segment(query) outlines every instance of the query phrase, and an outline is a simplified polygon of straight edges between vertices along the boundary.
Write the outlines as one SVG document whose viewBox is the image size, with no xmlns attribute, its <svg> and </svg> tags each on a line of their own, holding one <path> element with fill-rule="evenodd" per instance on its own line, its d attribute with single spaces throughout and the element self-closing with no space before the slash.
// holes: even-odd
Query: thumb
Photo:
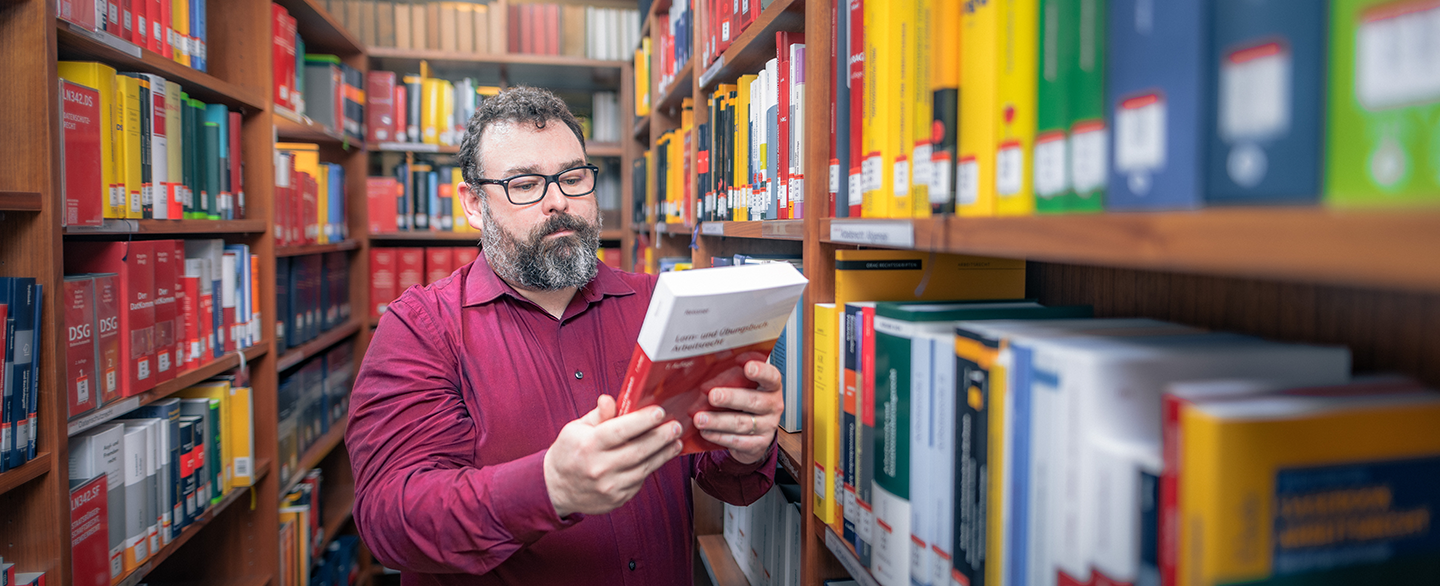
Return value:
<svg viewBox="0 0 1440 586">
<path fill-rule="evenodd" d="M 597 407 L 588 412 L 577 421 L 591 427 L 598 425 L 609 418 L 603 416 L 601 402 L 597 401 Z"/>
<path fill-rule="evenodd" d="M 599 416 L 599 422 L 603 422 L 616 417 L 617 407 L 614 397 L 602 394 L 597 400 L 597 406 L 596 410 Z"/>
</svg>

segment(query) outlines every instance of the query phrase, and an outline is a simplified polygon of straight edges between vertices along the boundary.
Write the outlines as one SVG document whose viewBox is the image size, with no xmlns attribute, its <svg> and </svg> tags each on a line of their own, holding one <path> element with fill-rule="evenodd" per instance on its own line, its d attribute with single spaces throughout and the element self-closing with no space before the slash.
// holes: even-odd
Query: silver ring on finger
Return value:
<svg viewBox="0 0 1440 586">
<path fill-rule="evenodd" d="M 749 435 L 758 435 L 758 426 L 755 419 L 754 415 L 751 415 L 752 429 Z"/>
</svg>

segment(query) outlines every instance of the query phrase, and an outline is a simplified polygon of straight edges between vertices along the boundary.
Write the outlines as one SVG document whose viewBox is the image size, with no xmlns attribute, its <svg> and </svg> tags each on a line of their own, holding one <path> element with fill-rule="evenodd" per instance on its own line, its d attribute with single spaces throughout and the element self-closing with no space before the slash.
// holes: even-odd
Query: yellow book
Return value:
<svg viewBox="0 0 1440 586">
<path fill-rule="evenodd" d="M 931 217 L 929 186 L 934 179 L 932 132 L 933 110 L 932 79 L 935 59 L 935 19 L 934 9 L 938 0 L 913 0 L 915 6 L 914 11 L 915 60 L 912 69 L 914 78 L 911 101 L 913 105 L 911 113 L 913 120 L 910 133 L 913 141 L 909 155 L 911 170 L 911 216 L 919 218 Z"/>
<path fill-rule="evenodd" d="M 443 106 L 441 100 L 444 80 L 426 77 L 422 79 L 421 99 L 421 143 L 440 145 L 440 133 L 445 126 L 442 118 Z"/>
<path fill-rule="evenodd" d="M 316 200 L 318 225 L 317 227 L 316 242 L 320 244 L 330 243 L 326 228 L 321 227 L 328 222 L 329 214 L 329 176 L 328 169 L 317 164 L 316 174 L 314 175 L 317 185 L 317 195 Z"/>
<path fill-rule="evenodd" d="M 220 460 L 216 472 L 220 482 L 218 496 L 222 497 L 233 488 L 235 478 L 232 453 L 234 447 L 232 437 L 233 430 L 229 423 L 235 420 L 231 413 L 232 407 L 230 401 L 230 382 L 222 380 L 207 381 L 177 392 L 174 396 L 178 398 L 205 399 L 211 401 L 212 405 L 218 402 L 221 431 L 221 439 L 218 451 Z M 250 433 L 253 435 L 253 425 Z"/>
<path fill-rule="evenodd" d="M 100 136 L 102 179 L 101 193 L 95 195 L 102 201 L 102 214 L 104 218 L 126 218 L 123 181 L 118 177 L 116 159 L 116 108 L 117 104 L 116 73 L 114 69 L 102 63 L 61 61 L 57 63 L 59 77 L 80 85 L 96 89 L 100 99 Z"/>
<path fill-rule="evenodd" d="M 892 250 L 837 250 L 834 278 L 836 304 L 863 301 L 972 300 L 993 299 L 1016 299 L 1024 296 L 1025 261 L 954 254 L 933 254 L 922 251 Z M 927 286 L 917 291 L 923 279 Z"/>
<path fill-rule="evenodd" d="M 183 180 L 183 155 L 182 108 L 180 96 L 182 92 L 181 86 L 177 83 L 166 80 L 166 124 L 168 145 L 167 150 L 168 163 L 167 170 L 169 176 L 166 181 L 173 184 L 180 184 Z"/>
<path fill-rule="evenodd" d="M 997 99 L 991 115 L 997 123 L 995 178 L 995 214 L 1003 216 L 1033 215 L 1034 209 L 1032 146 L 1036 129 L 1037 92 L 1038 0 L 999 0 L 997 7 L 1000 11 L 998 18 L 1006 25 L 998 28 Z"/>
<path fill-rule="evenodd" d="M 814 463 L 813 510 L 817 518 L 826 525 L 837 526 L 841 518 L 837 515 L 836 482 L 842 479 L 837 475 L 839 455 L 839 410 L 838 393 L 839 376 L 838 355 L 841 344 L 837 341 L 839 324 L 835 303 L 816 303 L 814 307 L 813 336 L 814 351 L 813 359 L 812 406 L 813 419 L 808 432 L 814 434 L 812 447 Z"/>
<path fill-rule="evenodd" d="M 641 47 L 635 51 L 634 69 L 635 113 L 637 117 L 644 117 L 649 115 L 651 111 L 650 80 L 649 71 L 651 55 L 651 41 L 649 35 L 641 38 Z"/>
<path fill-rule="evenodd" d="M 957 213 L 962 216 L 993 216 L 995 212 L 995 150 L 998 126 L 995 116 L 998 59 L 997 50 L 997 21 L 999 8 L 996 2 L 975 2 L 961 14 L 960 52 L 964 60 L 960 70 L 960 115 L 955 184 Z"/>
<path fill-rule="evenodd" d="M 988 385 L 988 401 L 981 400 L 982 393 L 977 388 L 965 388 L 958 399 L 970 402 L 975 409 L 985 413 L 989 441 L 986 445 L 986 497 L 987 519 L 999 518 L 1003 501 L 1004 449 L 1004 417 L 1006 392 L 1004 363 L 998 361 L 999 343 L 993 340 L 983 340 L 964 335 L 956 335 L 955 351 L 958 362 L 957 371 L 972 368 L 983 373 L 984 380 Z M 985 584 L 1002 584 L 1003 555 L 1004 545 L 1003 523 L 991 522 L 985 526 Z"/>
<path fill-rule="evenodd" d="M 190 52 L 189 0 L 172 0 L 172 27 L 175 32 L 175 40 L 172 53 L 175 61 L 187 67 L 191 65 Z"/>
<path fill-rule="evenodd" d="M 463 207 L 463 198 L 460 188 L 464 182 L 462 170 L 459 166 L 451 167 L 451 190 L 453 221 L 452 226 L 452 231 L 457 232 L 474 232 L 473 228 L 470 226 Z"/>
<path fill-rule="evenodd" d="M 118 153 L 116 158 L 118 165 L 120 183 L 124 184 L 124 203 L 126 211 L 125 217 L 131 219 L 143 219 L 142 176 L 142 151 L 140 91 L 141 80 L 123 75 L 116 75 L 118 103 L 117 112 L 120 114 L 116 129 L 119 133 L 116 142 Z"/>
<path fill-rule="evenodd" d="M 864 64 L 861 165 L 862 218 L 889 218 L 891 198 L 886 178 L 888 166 L 884 164 L 883 151 L 890 138 L 892 129 L 888 127 L 886 114 L 890 113 L 886 90 L 895 80 L 886 76 L 890 69 L 881 62 L 892 55 L 888 43 L 887 17 L 889 12 L 885 2 L 868 1 L 863 6 L 864 38 Z"/>
<path fill-rule="evenodd" d="M 1434 481 L 1440 473 L 1440 397 L 1434 391 L 1418 391 L 1340 396 L 1300 396 L 1282 393 L 1232 400 L 1191 402 L 1180 406 L 1179 503 L 1181 520 L 1177 581 L 1180 586 L 1214 585 L 1239 582 L 1310 585 L 1431 583 L 1435 574 L 1435 544 L 1440 535 L 1435 520 L 1440 508 Z"/>
<path fill-rule="evenodd" d="M 734 182 L 741 201 L 732 206 L 735 211 L 734 221 L 749 221 L 749 202 L 751 198 L 750 161 L 752 156 L 750 138 L 753 113 L 750 101 L 751 87 L 758 77 L 755 73 L 739 77 L 734 99 L 736 118 L 734 162 L 735 166 Z"/>
<path fill-rule="evenodd" d="M 648 175 L 643 196 L 645 201 L 645 218 L 646 224 L 655 224 L 657 217 L 656 208 L 657 187 L 655 175 L 656 174 L 654 150 L 648 150 L 644 151 L 645 167 Z"/>
<path fill-rule="evenodd" d="M 915 86 L 916 79 L 917 41 L 915 34 L 917 24 L 915 12 L 917 0 L 893 0 L 882 3 L 888 15 L 888 35 L 886 39 L 888 50 L 882 52 L 881 75 L 882 82 L 888 81 L 880 89 L 885 92 L 882 102 L 885 126 L 890 133 L 882 147 L 882 157 L 886 173 L 882 180 L 891 196 L 888 218 L 907 218 L 913 216 L 913 193 L 911 189 L 911 163 L 909 155 L 913 146 L 915 97 L 918 92 Z"/>
<path fill-rule="evenodd" d="M 254 468 L 255 449 L 254 445 L 253 402 L 253 389 L 249 387 L 231 386 L 228 390 L 229 413 L 224 425 L 226 440 L 231 446 L 228 469 L 233 471 L 232 487 L 249 487 L 254 485 L 256 472 Z"/>
<path fill-rule="evenodd" d="M 279 510 L 280 520 L 281 525 L 291 523 L 295 531 L 294 547 L 292 551 L 281 552 L 286 555 L 291 569 L 291 583 L 297 585 L 304 585 L 309 583 L 310 545 L 310 522 L 308 518 L 310 511 L 310 506 L 295 506 L 292 501 L 287 500 Z"/>
<path fill-rule="evenodd" d="M 669 154 L 668 153 L 669 162 L 667 170 L 667 223 L 682 223 L 681 207 L 683 200 L 683 187 L 685 179 L 683 158 L 685 154 L 683 136 L 679 130 L 673 130 L 666 134 L 670 136 L 668 144 Z"/>
</svg>

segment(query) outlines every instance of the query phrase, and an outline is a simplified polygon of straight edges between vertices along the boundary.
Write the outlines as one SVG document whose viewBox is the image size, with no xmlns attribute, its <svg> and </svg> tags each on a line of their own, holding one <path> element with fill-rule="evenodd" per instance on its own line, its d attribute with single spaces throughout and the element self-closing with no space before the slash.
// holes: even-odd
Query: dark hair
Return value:
<svg viewBox="0 0 1440 586">
<path fill-rule="evenodd" d="M 564 102 L 550 91 L 536 87 L 518 86 L 501 91 L 498 95 L 483 100 L 470 119 L 457 156 L 460 163 L 463 179 L 474 186 L 481 178 L 480 163 L 478 159 L 479 147 L 484 130 L 493 123 L 504 122 L 533 124 L 536 129 L 543 129 L 551 121 L 561 121 L 575 134 L 583 150 L 585 143 L 581 126 Z"/>
</svg>

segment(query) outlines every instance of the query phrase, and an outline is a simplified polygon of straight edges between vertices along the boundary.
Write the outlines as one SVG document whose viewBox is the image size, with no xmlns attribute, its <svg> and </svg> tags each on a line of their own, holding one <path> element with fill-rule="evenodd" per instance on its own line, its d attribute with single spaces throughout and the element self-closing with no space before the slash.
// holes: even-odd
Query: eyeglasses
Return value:
<svg viewBox="0 0 1440 586">
<path fill-rule="evenodd" d="M 580 197 L 594 193 L 599 168 L 592 164 L 572 168 L 553 175 L 533 174 L 522 174 L 503 179 L 478 179 L 478 185 L 498 184 L 502 186 L 510 203 L 517 206 L 533 204 L 543 199 L 548 191 L 549 184 L 553 182 L 559 187 L 561 193 L 568 197 Z"/>
</svg>

